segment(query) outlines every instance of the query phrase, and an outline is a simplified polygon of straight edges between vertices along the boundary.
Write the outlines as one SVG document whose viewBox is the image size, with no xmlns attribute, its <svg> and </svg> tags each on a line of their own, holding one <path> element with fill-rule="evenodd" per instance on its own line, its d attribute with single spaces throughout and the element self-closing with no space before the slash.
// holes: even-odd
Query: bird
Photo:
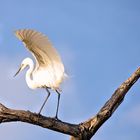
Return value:
<svg viewBox="0 0 140 140">
<path fill-rule="evenodd" d="M 28 57 L 23 60 L 18 70 L 14 76 L 16 76 L 16 75 L 27 67 L 28 67 L 28 70 L 26 72 L 26 77 L 25 75 L 26 82 L 29 88 L 31 89 L 44 88 L 47 92 L 48 93 L 46 98 L 41 107 L 38 113 L 39 114 L 41 114 L 41 112 L 47 101 L 50 95 L 50 90 L 51 90 L 55 91 L 58 95 L 57 106 L 56 111 L 55 118 L 58 119 L 58 113 L 60 98 L 61 92 L 60 85 L 67 76 L 66 72 L 65 71 L 64 65 L 62 61 L 60 56 L 57 51 L 53 46 L 49 40 L 47 36 L 42 33 L 32 29 L 18 29 L 20 30 L 16 30 L 15 33 L 16 37 L 23 42 L 24 46 L 30 51 L 33 56 L 35 60 L 34 61 L 30 58 Z"/>
</svg>

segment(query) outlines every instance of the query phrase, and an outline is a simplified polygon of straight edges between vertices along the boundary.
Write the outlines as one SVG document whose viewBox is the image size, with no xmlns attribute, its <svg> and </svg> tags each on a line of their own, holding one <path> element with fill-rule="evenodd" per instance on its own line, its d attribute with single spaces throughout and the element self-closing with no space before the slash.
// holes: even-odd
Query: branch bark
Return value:
<svg viewBox="0 0 140 140">
<path fill-rule="evenodd" d="M 59 132 L 66 134 L 71 135 L 71 140 L 90 140 L 92 136 L 93 136 L 106 120 L 107 120 L 111 117 L 114 112 L 122 102 L 126 94 L 133 85 L 140 77 L 140 68 L 138 68 L 128 79 L 119 86 L 113 94 L 111 98 L 109 99 L 95 116 L 79 124 L 72 124 L 58 120 L 33 113 L 29 111 L 19 110 L 15 110 L 8 108 L 1 104 L 0 105 L 0 123 L 9 122 L 19 121 L 28 123 L 46 128 Z"/>
</svg>

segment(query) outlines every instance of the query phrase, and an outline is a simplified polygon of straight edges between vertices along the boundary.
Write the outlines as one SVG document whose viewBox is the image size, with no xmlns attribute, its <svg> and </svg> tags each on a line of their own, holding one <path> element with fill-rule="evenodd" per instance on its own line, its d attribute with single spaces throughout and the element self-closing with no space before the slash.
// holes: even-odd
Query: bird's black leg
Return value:
<svg viewBox="0 0 140 140">
<path fill-rule="evenodd" d="M 58 93 L 58 97 L 57 108 L 55 118 L 56 119 L 58 119 L 58 112 L 60 99 L 60 94 L 58 90 L 56 90 L 57 95 Z"/>
<path fill-rule="evenodd" d="M 40 109 L 38 114 L 40 114 L 44 106 L 48 99 L 50 95 L 50 90 L 49 92 L 48 88 L 45 88 L 48 94 Z"/>
</svg>

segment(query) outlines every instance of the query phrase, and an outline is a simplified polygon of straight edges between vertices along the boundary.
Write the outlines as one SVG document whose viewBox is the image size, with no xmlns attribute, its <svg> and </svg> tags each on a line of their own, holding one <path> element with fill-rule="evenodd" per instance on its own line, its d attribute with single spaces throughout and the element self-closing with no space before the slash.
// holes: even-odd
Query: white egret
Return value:
<svg viewBox="0 0 140 140">
<path fill-rule="evenodd" d="M 28 86 L 32 89 L 41 88 L 45 88 L 48 94 L 47 97 L 43 103 L 39 112 L 39 114 L 40 114 L 42 110 L 50 95 L 50 93 L 49 89 L 55 90 L 58 95 L 58 97 L 57 108 L 55 117 L 57 120 L 58 112 L 60 97 L 60 91 L 59 87 L 62 82 L 66 76 L 63 63 L 62 62 L 60 57 L 55 48 L 53 48 L 50 42 L 47 37 L 41 33 L 34 30 L 28 29 L 20 29 L 22 30 L 17 30 L 15 33 L 18 38 L 23 42 L 27 49 L 31 52 L 34 57 L 36 61 L 36 65 L 34 67 L 34 64 L 31 58 L 25 58 L 22 62 L 19 69 L 15 75 L 15 76 L 21 71 L 27 67 L 29 67 L 29 68 L 26 73 L 26 81 Z"/>
</svg>

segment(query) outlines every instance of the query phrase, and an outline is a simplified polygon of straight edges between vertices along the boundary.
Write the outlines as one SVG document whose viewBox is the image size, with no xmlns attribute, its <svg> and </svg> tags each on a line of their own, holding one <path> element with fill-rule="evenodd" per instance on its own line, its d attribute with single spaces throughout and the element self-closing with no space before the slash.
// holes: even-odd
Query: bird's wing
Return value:
<svg viewBox="0 0 140 140">
<path fill-rule="evenodd" d="M 30 51 L 31 51 L 37 62 L 36 67 L 47 67 L 45 68 L 52 66 L 52 69 L 53 67 L 55 71 L 56 70 L 56 66 L 61 72 L 64 72 L 64 67 L 60 57 L 55 48 L 53 48 L 47 36 L 46 36 L 41 33 L 34 30 L 28 29 L 20 29 L 22 30 L 17 30 L 15 33 L 18 38 L 22 41 L 29 50 Z"/>
</svg>

